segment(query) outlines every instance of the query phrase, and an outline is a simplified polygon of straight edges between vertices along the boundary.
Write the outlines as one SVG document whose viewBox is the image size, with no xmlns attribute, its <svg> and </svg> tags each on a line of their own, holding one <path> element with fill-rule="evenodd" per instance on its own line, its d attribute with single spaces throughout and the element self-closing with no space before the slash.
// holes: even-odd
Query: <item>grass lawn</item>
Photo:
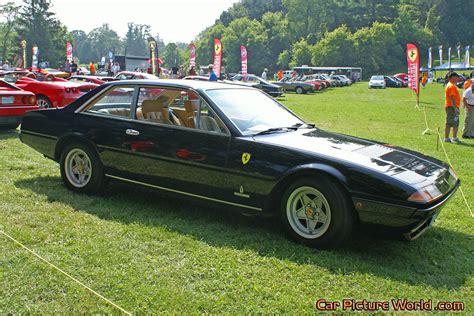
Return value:
<svg viewBox="0 0 474 316">
<path fill-rule="evenodd" d="M 73 194 L 62 185 L 58 165 L 19 142 L 17 133 L 1 131 L 0 136 L 0 228 L 126 310 L 136 313 L 164 312 L 171 313 L 310 313 L 315 311 L 314 302 L 319 299 L 340 300 L 347 298 L 381 301 L 399 298 L 433 300 L 433 305 L 440 301 L 464 301 L 467 313 L 474 313 L 473 298 L 473 222 L 458 192 L 441 213 L 432 229 L 419 239 L 410 243 L 374 237 L 365 232 L 358 231 L 347 245 L 335 251 L 321 251 L 298 245 L 286 239 L 271 220 L 250 218 L 227 212 L 224 207 L 214 208 L 199 206 L 180 199 L 169 198 L 148 190 L 113 182 L 101 197 Z M 407 89 L 368 90 L 365 82 L 354 86 L 308 95 L 289 94 L 280 99 L 299 115 L 322 128 L 396 144 L 445 160 L 435 134 L 420 135 L 425 128 L 423 113 L 414 108 L 414 94 Z M 45 264 L 0 234 L 0 313 L 120 313 L 116 309 Z M 460 144 L 447 144 L 446 148 L 472 206 L 474 206 L 474 139 Z M 421 103 L 426 106 L 430 128 L 442 127 L 444 120 L 442 85 L 434 84 L 421 91 Z"/>
</svg>

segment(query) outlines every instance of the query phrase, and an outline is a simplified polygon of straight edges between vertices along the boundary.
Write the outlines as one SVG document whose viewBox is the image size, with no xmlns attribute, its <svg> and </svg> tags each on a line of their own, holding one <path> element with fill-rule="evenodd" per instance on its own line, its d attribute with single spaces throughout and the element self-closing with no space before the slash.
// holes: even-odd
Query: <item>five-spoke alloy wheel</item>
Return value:
<svg viewBox="0 0 474 316">
<path fill-rule="evenodd" d="M 348 238 L 352 230 L 354 218 L 354 210 L 344 190 L 334 181 L 323 175 L 315 175 L 314 178 L 302 178 L 298 179 L 288 186 L 283 195 L 280 208 L 280 217 L 283 227 L 291 237 L 297 241 L 310 246 L 321 248 L 330 248 L 338 246 Z"/>
<path fill-rule="evenodd" d="M 84 193 L 92 193 L 97 192 L 105 185 L 103 167 L 97 153 L 91 145 L 80 143 L 73 143 L 62 150 L 60 162 L 61 176 L 66 186 L 73 191 Z"/>
</svg>

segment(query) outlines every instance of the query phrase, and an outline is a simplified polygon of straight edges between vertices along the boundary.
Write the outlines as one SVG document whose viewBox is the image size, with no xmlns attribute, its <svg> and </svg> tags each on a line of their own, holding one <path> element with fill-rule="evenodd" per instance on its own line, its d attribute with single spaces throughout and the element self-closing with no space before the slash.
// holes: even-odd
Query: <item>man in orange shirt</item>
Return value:
<svg viewBox="0 0 474 316">
<path fill-rule="evenodd" d="M 460 94 L 457 87 L 456 88 L 456 83 L 459 79 L 459 75 L 454 72 L 448 75 L 448 79 L 449 81 L 445 89 L 445 105 L 446 117 L 445 136 L 444 141 L 454 143 L 459 142 L 457 135 L 459 123 L 460 103 L 461 99 Z M 451 139 L 449 138 L 451 127 L 453 130 L 453 138 Z"/>
<path fill-rule="evenodd" d="M 471 79 L 472 78 L 466 78 L 465 83 L 464 81 L 464 85 L 463 87 L 465 92 L 472 84 Z"/>
</svg>

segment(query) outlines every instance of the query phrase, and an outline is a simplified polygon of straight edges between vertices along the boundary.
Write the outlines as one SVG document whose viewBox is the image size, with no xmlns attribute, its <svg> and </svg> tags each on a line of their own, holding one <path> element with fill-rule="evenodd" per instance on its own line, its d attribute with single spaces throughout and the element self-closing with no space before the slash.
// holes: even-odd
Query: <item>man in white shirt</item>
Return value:
<svg viewBox="0 0 474 316">
<path fill-rule="evenodd" d="M 265 68 L 261 76 L 263 78 L 261 79 L 267 80 L 267 74 L 268 70 L 269 69 Z"/>
<path fill-rule="evenodd" d="M 464 138 L 474 138 L 474 96 L 473 85 L 472 85 L 464 91 L 463 96 L 463 103 L 466 111 L 466 115 L 464 124 L 464 128 L 462 136 Z"/>
</svg>

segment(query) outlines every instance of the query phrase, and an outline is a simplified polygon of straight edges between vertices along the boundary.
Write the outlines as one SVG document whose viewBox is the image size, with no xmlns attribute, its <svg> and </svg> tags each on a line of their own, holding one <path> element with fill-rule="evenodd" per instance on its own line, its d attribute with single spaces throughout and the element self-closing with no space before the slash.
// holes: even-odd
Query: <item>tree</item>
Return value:
<svg viewBox="0 0 474 316">
<path fill-rule="evenodd" d="M 3 60 L 7 60 L 10 56 L 9 55 L 9 48 L 14 37 L 12 36 L 14 32 L 14 28 L 17 21 L 16 20 L 20 10 L 20 7 L 15 5 L 13 2 L 9 2 L 3 5 L 0 5 L 0 16 L 4 18 L 6 22 L 1 25 L 1 32 L 3 37 L 1 40 L 1 56 Z"/>
<path fill-rule="evenodd" d="M 118 35 L 115 31 L 111 29 L 109 25 L 106 23 L 100 27 L 93 29 L 88 35 L 88 41 L 91 49 L 90 51 L 89 60 L 82 60 L 87 63 L 91 61 L 95 62 L 99 60 L 104 56 L 107 57 L 110 51 L 114 54 L 118 54 L 122 52 L 122 44 Z"/>
<path fill-rule="evenodd" d="M 353 66 L 355 62 L 353 53 L 355 44 L 351 33 L 347 26 L 343 25 L 331 32 L 326 33 L 322 40 L 317 43 L 313 49 L 312 64 L 318 66 L 331 66 L 335 65 L 340 66 Z"/>
<path fill-rule="evenodd" d="M 268 59 L 267 36 L 261 23 L 256 20 L 251 20 L 247 18 L 240 18 L 231 22 L 224 32 L 222 39 L 223 51 L 225 54 L 223 64 L 228 72 L 238 72 L 241 68 L 240 49 L 240 45 L 245 45 L 247 49 L 249 61 L 248 66 L 248 73 L 261 73 L 263 69 L 268 67 Z"/>
<path fill-rule="evenodd" d="M 292 55 L 291 60 L 289 65 L 290 67 L 294 67 L 304 65 L 309 65 L 311 62 L 311 60 L 313 53 L 314 46 L 310 45 L 305 39 L 301 39 L 301 40 L 293 44 L 292 49 Z"/>
<path fill-rule="evenodd" d="M 276 69 L 278 64 L 278 60 L 281 53 L 291 47 L 289 29 L 288 25 L 288 21 L 281 12 L 275 13 L 271 12 L 263 14 L 261 23 L 266 34 L 267 39 L 268 43 L 266 44 L 269 54 L 269 58 L 267 63 L 269 69 Z"/>
<path fill-rule="evenodd" d="M 197 38 L 195 43 L 196 47 L 197 61 L 197 65 L 207 65 L 213 63 L 214 45 L 214 38 L 222 38 L 223 35 L 226 28 L 222 23 L 218 23 L 206 29 L 199 34 Z M 223 54 L 225 57 L 226 52 L 224 47 Z"/>
<path fill-rule="evenodd" d="M 150 32 L 151 28 L 149 25 L 130 23 L 128 23 L 128 30 L 124 39 L 125 45 L 124 49 L 126 55 L 141 56 L 149 56 L 149 50 L 147 40 L 150 36 Z"/>
<path fill-rule="evenodd" d="M 174 43 L 168 43 L 165 47 L 165 48 L 162 55 L 163 57 L 163 62 L 165 67 L 170 68 L 176 65 L 177 67 L 180 63 L 180 59 L 179 52 L 177 45 Z"/>
<path fill-rule="evenodd" d="M 27 41 L 27 60 L 31 60 L 32 50 L 32 46 L 37 46 L 40 50 L 40 60 L 51 62 L 52 66 L 59 66 L 65 58 L 65 45 L 68 38 L 65 27 L 58 21 L 50 10 L 50 2 L 46 0 L 23 0 L 23 4 L 20 11 L 18 19 L 18 33 L 20 38 Z"/>
</svg>

